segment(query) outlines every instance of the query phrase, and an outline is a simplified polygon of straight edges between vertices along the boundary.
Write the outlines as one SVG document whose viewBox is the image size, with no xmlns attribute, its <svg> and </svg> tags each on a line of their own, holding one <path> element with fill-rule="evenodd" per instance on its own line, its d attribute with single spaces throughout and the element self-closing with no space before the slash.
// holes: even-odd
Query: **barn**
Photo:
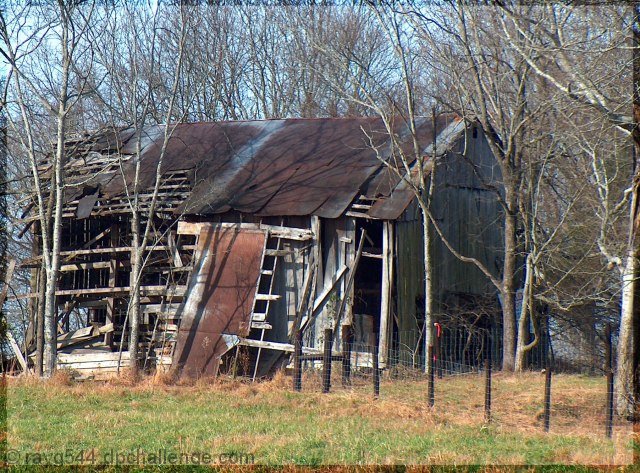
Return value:
<svg viewBox="0 0 640 473">
<path fill-rule="evenodd" d="M 244 373 L 255 378 L 268 374 L 293 352 L 295 334 L 300 333 L 305 352 L 318 354 L 325 327 L 333 328 L 334 350 L 339 353 L 344 339 L 366 348 L 377 342 L 380 365 L 423 362 L 424 294 L 422 216 L 413 191 L 400 175 L 383 121 L 377 117 L 359 117 L 195 123 L 101 130 L 69 142 L 61 272 L 56 297 L 59 313 L 58 368 L 69 368 L 86 377 L 109 377 L 127 362 L 127 313 L 131 298 L 131 196 L 136 163 L 140 162 L 138 203 L 143 221 L 152 219 L 141 284 L 140 365 L 147 369 L 172 369 L 186 376 L 215 375 L 242 348 L 248 356 Z M 500 172 L 480 129 L 454 115 L 420 119 L 413 135 L 404 123 L 397 123 L 395 132 L 402 146 L 412 146 L 414 136 L 428 159 L 425 170 L 434 174 L 433 214 L 448 241 L 461 253 L 476 258 L 499 274 L 502 255 L 501 209 L 494 190 L 500 183 Z M 441 357 L 457 363 L 482 349 L 452 316 L 482 326 L 498 303 L 495 289 L 478 269 L 455 258 L 438 237 L 433 245 L 434 289 L 439 326 L 449 330 L 440 342 Z M 27 218 L 35 237 L 34 256 L 22 265 L 32 268 L 32 308 L 35 315 L 35 296 L 42 281 L 37 212 Z M 36 322 L 33 316 L 26 342 L 30 352 L 35 347 Z M 156 177 L 159 181 L 156 208 L 150 209 Z"/>
</svg>

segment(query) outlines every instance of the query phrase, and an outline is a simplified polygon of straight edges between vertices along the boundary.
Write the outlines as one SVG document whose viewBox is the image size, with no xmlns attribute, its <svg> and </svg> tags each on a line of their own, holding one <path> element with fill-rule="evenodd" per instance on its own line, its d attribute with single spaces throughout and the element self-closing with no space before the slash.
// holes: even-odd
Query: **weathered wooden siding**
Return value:
<svg viewBox="0 0 640 473">
<path fill-rule="evenodd" d="M 472 130 L 468 130 L 466 138 L 461 139 L 445 157 L 438 162 L 435 174 L 436 186 L 432 210 L 433 214 L 450 243 L 462 254 L 476 258 L 498 275 L 501 266 L 503 241 L 501 208 L 494 192 L 487 189 L 485 183 L 500 184 L 501 178 L 500 172 L 486 141 L 481 132 L 474 138 Z M 398 331 L 401 344 L 415 348 L 416 336 L 409 333 L 418 329 L 423 312 L 418 306 L 424 296 L 422 263 L 423 251 L 421 213 L 418 206 L 413 202 L 396 223 L 397 265 L 396 289 L 398 310 Z M 484 295 L 495 293 L 495 289 L 481 271 L 472 264 L 460 262 L 434 233 L 433 259 L 436 311 L 442 310 L 442 303 L 447 293 L 458 293 Z"/>
<path fill-rule="evenodd" d="M 436 173 L 436 191 L 433 204 L 433 212 L 448 240 L 461 254 L 474 257 L 497 275 L 501 266 L 503 240 L 501 208 L 494 192 L 486 188 L 486 183 L 499 183 L 501 179 L 498 166 L 493 157 L 484 137 L 480 132 L 475 139 L 472 131 L 468 130 L 466 141 L 462 138 L 450 153 L 439 163 Z M 496 291 L 489 281 L 475 265 L 461 262 L 448 250 L 440 239 L 436 238 L 434 249 L 434 256 L 437 292 L 441 297 L 445 291 L 469 294 L 485 294 Z"/>
<path fill-rule="evenodd" d="M 407 209 L 402 216 L 396 223 L 396 262 L 397 266 L 396 291 L 398 330 L 398 341 L 402 350 L 416 350 L 418 342 L 417 330 L 422 326 L 422 319 L 424 311 L 419 309 L 424 297 L 423 244 L 421 214 L 420 207 L 414 201 Z"/>
<path fill-rule="evenodd" d="M 278 258 L 274 279 L 273 294 L 281 296 L 279 300 L 271 302 L 266 321 L 273 327 L 265 331 L 264 340 L 272 342 L 285 343 L 289 342 L 290 325 L 294 318 L 302 296 L 304 281 L 307 274 L 312 246 L 311 241 L 301 241 L 286 239 L 282 239 L 280 243 L 280 249 L 288 251 L 286 255 Z M 283 218 L 272 217 L 262 218 L 263 223 L 282 225 L 293 228 L 311 229 L 311 219 L 307 216 L 288 216 Z M 276 350 L 261 350 L 260 364 L 257 374 L 261 376 L 267 374 L 283 353 Z M 260 338 L 259 330 L 256 330 L 252 338 Z"/>
<path fill-rule="evenodd" d="M 283 343 L 289 343 L 289 335 L 290 325 L 294 318 L 302 296 L 304 281 L 308 269 L 309 241 L 282 240 L 281 249 L 291 251 L 291 253 L 279 259 L 275 274 L 273 294 L 283 296 L 279 300 L 272 302 L 266 319 L 273 328 L 265 331 L 264 340 Z M 283 353 L 273 350 L 262 350 L 260 371 L 265 374 Z"/>
<path fill-rule="evenodd" d="M 322 260 L 316 290 L 316 297 L 332 285 L 332 280 L 341 267 L 351 265 L 355 255 L 355 218 L 343 216 L 337 219 L 321 219 L 321 244 Z M 349 272 L 345 272 L 343 276 L 337 284 L 335 289 L 318 308 L 320 312 L 309 332 L 309 341 L 312 346 L 320 346 L 324 327 L 334 323 L 333 318 L 340 300 L 343 296 Z M 342 317 L 342 323 L 346 317 L 350 317 L 351 304 L 348 304 Z M 341 333 L 340 326 L 335 332 L 335 339 L 340 341 Z"/>
</svg>

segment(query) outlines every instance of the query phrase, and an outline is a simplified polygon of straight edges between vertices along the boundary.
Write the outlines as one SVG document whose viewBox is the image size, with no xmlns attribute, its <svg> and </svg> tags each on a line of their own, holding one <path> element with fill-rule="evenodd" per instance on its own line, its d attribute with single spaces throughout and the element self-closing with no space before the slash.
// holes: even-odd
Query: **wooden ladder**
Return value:
<svg viewBox="0 0 640 473">
<path fill-rule="evenodd" d="M 267 319 L 272 302 L 279 300 L 282 296 L 273 293 L 278 259 L 291 253 L 291 251 L 281 249 L 282 237 L 273 235 L 267 232 L 262 258 L 261 269 L 256 288 L 256 295 L 254 300 L 254 304 L 251 316 L 251 328 L 261 330 L 260 341 L 264 339 L 265 330 L 271 329 L 272 325 L 268 323 Z M 262 348 L 259 347 L 256 359 L 252 380 L 255 381 L 261 354 Z"/>
</svg>

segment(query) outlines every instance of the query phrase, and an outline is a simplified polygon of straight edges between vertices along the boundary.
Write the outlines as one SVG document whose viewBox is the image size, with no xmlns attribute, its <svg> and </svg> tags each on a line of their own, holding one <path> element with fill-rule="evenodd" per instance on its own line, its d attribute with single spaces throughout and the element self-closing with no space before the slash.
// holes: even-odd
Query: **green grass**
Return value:
<svg viewBox="0 0 640 473">
<path fill-rule="evenodd" d="M 291 464 L 317 466 L 327 464 L 541 464 L 568 463 L 605 464 L 630 462 L 630 428 L 623 424 L 617 427 L 615 441 L 606 440 L 601 431 L 602 379 L 560 375 L 554 379 L 556 409 L 550 435 L 542 432 L 539 415 L 542 404 L 540 375 L 531 374 L 517 377 L 497 376 L 494 382 L 494 422 L 487 426 L 483 421 L 483 394 L 481 377 L 473 375 L 442 380 L 437 384 L 437 406 L 431 411 L 425 404 L 426 383 L 411 381 L 383 382 L 381 399 L 374 400 L 367 385 L 348 391 L 338 389 L 326 396 L 308 382 L 304 393 L 290 392 L 289 379 L 254 385 L 226 381 L 215 384 L 198 383 L 194 386 L 155 386 L 148 382 L 133 387 L 110 384 L 65 384 L 30 381 L 10 383 L 7 390 L 8 447 L 13 456 L 12 463 L 40 463 L 77 463 L 80 451 L 97 463 L 115 463 L 118 453 L 134 452 L 134 460 L 119 458 L 127 463 L 138 463 L 136 452 L 170 454 L 209 454 L 213 463 L 227 460 L 272 465 Z"/>
</svg>

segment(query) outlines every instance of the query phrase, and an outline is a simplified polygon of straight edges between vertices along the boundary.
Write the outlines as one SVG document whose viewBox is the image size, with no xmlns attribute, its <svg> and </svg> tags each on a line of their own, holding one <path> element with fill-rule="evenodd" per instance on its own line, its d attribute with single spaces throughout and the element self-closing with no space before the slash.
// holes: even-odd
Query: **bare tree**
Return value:
<svg viewBox="0 0 640 473">
<path fill-rule="evenodd" d="M 605 120 L 633 139 L 636 159 L 640 154 L 640 130 L 638 123 L 640 104 L 640 51 L 640 3 L 632 5 L 611 5 L 594 9 L 555 5 L 535 9 L 533 14 L 524 15 L 520 9 L 507 5 L 501 7 L 506 16 L 501 29 L 502 35 L 509 41 L 534 72 L 548 84 L 578 105 L 591 108 L 592 121 Z M 631 414 L 633 409 L 634 372 L 637 368 L 637 354 L 634 345 L 634 332 L 637 332 L 640 318 L 636 298 L 636 282 L 639 272 L 637 232 L 639 181 L 636 175 L 629 190 L 629 207 L 630 211 L 626 254 L 622 257 L 612 255 L 600 244 L 601 253 L 612 265 L 621 267 L 622 285 L 622 296 L 616 377 L 619 411 Z M 594 169 L 594 177 L 599 180 L 598 171 Z M 536 52 L 529 55 L 525 50 Z"/>
<path fill-rule="evenodd" d="M 17 119 L 9 118 L 10 127 L 17 135 L 30 162 L 35 192 L 43 253 L 43 268 L 46 273 L 43 310 L 45 375 L 51 376 L 55 370 L 56 360 L 57 312 L 55 294 L 60 264 L 62 213 L 64 204 L 66 151 L 65 143 L 68 132 L 68 115 L 84 92 L 84 71 L 74 67 L 79 58 L 91 54 L 91 47 L 85 40 L 92 21 L 95 5 L 91 3 L 80 7 L 74 2 L 59 2 L 55 5 L 21 6 L 0 16 L 0 32 L 5 46 L 1 52 L 11 69 L 10 77 L 15 95 L 13 102 L 19 111 Z M 39 109 L 55 120 L 55 136 L 53 148 L 47 167 L 47 178 L 42 175 L 42 155 L 36 141 L 38 112 L 31 105 L 30 95 L 37 99 Z M 43 71 L 42 64 L 47 64 L 48 68 Z M 48 64 L 41 61 L 47 58 Z M 27 22 L 28 17 L 33 23 Z"/>
</svg>

